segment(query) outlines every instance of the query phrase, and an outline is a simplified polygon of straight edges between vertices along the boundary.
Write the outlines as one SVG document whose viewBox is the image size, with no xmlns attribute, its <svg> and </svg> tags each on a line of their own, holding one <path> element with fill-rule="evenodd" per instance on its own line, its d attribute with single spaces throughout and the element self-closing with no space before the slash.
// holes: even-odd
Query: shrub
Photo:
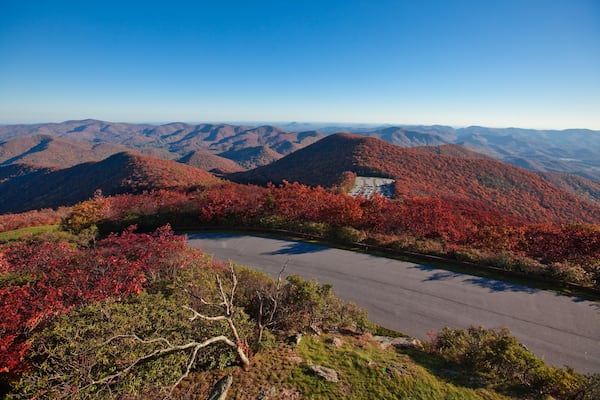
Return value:
<svg viewBox="0 0 600 400">
<path fill-rule="evenodd" d="M 351 303 L 346 303 L 334 296 L 332 286 L 319 284 L 314 280 L 307 281 L 296 275 L 288 277 L 283 289 L 283 294 L 278 312 L 279 320 L 279 328 L 294 331 L 305 331 L 309 329 L 318 329 L 329 330 L 348 325 L 353 326 L 359 330 L 367 330 L 370 325 L 365 311 Z"/>
<path fill-rule="evenodd" d="M 580 266 L 576 264 L 566 261 L 564 262 L 554 262 L 547 266 L 547 271 L 549 275 L 553 278 L 561 281 L 568 282 L 583 284 L 587 284 L 593 281 L 592 276 L 585 269 Z"/>
<path fill-rule="evenodd" d="M 150 359 L 137 365 L 124 378 L 101 384 L 93 383 L 126 368 L 135 360 L 164 346 L 164 341 L 142 343 L 129 337 L 118 336 L 135 334 L 141 338 L 147 340 L 162 338 L 174 345 L 181 345 L 193 340 L 201 341 L 209 337 L 230 334 L 226 321 L 189 320 L 190 312 L 184 309 L 174 296 L 166 296 L 161 293 L 149 294 L 143 293 L 124 302 L 119 302 L 112 299 L 82 307 L 58 318 L 44 330 L 33 337 L 33 345 L 30 358 L 33 368 L 17 383 L 12 398 L 28 397 L 70 398 L 110 398 L 136 395 L 143 392 L 165 397 L 165 388 L 174 384 L 181 376 L 190 357 L 190 350 L 172 353 Z M 225 367 L 236 362 L 236 355 L 227 345 L 216 343 L 199 351 L 193 370 L 202 370 Z M 246 334 L 252 332 L 252 326 L 244 312 L 239 312 L 236 317 L 236 326 L 241 333 Z"/>
<path fill-rule="evenodd" d="M 182 237 L 176 237 L 169 228 L 165 227 L 150 235 L 134 233 L 130 230 L 118 235 L 112 235 L 96 243 L 95 247 L 86 249 L 74 248 L 70 243 L 62 242 L 55 243 L 38 240 L 15 243 L 2 247 L 0 302 L 0 380 L 11 379 L 27 368 L 23 361 L 30 344 L 27 339 L 35 332 L 40 330 L 54 316 L 65 313 L 76 307 L 89 302 L 103 300 L 109 297 L 124 297 L 141 292 L 143 288 L 158 281 L 172 278 L 186 263 L 189 252 Z"/>
<path fill-rule="evenodd" d="M 480 327 L 471 327 L 465 330 L 445 328 L 439 332 L 433 342 L 433 349 L 438 355 L 472 375 L 477 384 L 494 385 L 499 389 L 511 392 L 518 392 L 540 398 L 550 395 L 559 399 L 570 399 L 588 393 L 592 393 L 594 377 L 587 378 L 570 369 L 565 370 L 548 366 L 524 347 L 506 328 L 498 330 L 487 329 Z"/>
<path fill-rule="evenodd" d="M 331 239 L 344 243 L 358 243 L 364 241 L 366 238 L 366 234 L 362 231 L 361 231 L 349 226 L 344 226 L 342 227 L 334 227 L 329 230 L 328 235 Z"/>
<path fill-rule="evenodd" d="M 80 203 L 72 207 L 71 212 L 62 219 L 61 226 L 64 230 L 74 233 L 78 233 L 83 230 L 97 224 L 103 217 L 107 206 L 107 199 L 97 194 L 94 198 Z"/>
</svg>

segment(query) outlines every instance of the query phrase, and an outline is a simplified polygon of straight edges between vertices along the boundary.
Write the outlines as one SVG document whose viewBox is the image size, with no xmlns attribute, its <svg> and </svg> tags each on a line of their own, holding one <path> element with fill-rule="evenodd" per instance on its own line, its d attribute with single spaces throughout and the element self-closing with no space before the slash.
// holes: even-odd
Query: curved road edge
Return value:
<svg viewBox="0 0 600 400">
<path fill-rule="evenodd" d="M 514 284 L 444 270 L 422 264 L 401 261 L 296 241 L 241 234 L 221 233 L 188 233 L 188 244 L 216 257 L 253 268 L 275 277 L 287 262 L 285 275 L 295 274 L 332 285 L 337 295 L 366 309 L 371 320 L 382 325 L 423 339 L 429 330 L 437 331 L 445 326 L 466 327 L 473 325 L 494 328 L 505 326 L 531 350 L 551 364 L 559 366 L 568 365 L 583 373 L 600 372 L 600 303 Z"/>
</svg>

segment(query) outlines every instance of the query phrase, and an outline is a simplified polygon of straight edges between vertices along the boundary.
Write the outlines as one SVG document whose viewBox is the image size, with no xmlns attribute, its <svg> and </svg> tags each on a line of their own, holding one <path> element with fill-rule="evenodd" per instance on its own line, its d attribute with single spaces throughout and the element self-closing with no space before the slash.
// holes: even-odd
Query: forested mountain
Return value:
<svg viewBox="0 0 600 400">
<path fill-rule="evenodd" d="M 600 205 L 600 182 L 584 178 L 580 176 L 572 174 L 566 174 L 547 172 L 539 172 L 540 176 L 559 187 L 591 203 L 595 203 L 596 205 Z"/>
<path fill-rule="evenodd" d="M 203 150 L 196 150 L 198 151 L 193 151 L 176 161 L 207 171 L 218 173 L 227 173 L 243 171 L 243 167 L 234 161 L 224 157 L 219 156 L 209 151 Z"/>
<path fill-rule="evenodd" d="M 29 164 L 52 167 L 68 167 L 85 162 L 94 161 L 99 161 L 113 154 L 128 150 L 127 147 L 110 143 L 94 143 L 79 141 L 73 141 L 47 135 L 37 135 L 26 137 L 20 137 L 9 140 L 0 144 L 0 165 L 18 164 Z"/>
<path fill-rule="evenodd" d="M 271 149 L 267 146 L 257 146 L 255 147 L 250 147 L 237 150 L 231 150 L 221 153 L 220 156 L 233 160 L 238 164 L 247 169 L 255 168 L 261 166 L 267 165 L 283 157 L 282 155 Z"/>
<path fill-rule="evenodd" d="M 439 132 L 431 131 L 421 131 L 400 127 L 389 127 L 380 129 L 372 131 L 362 132 L 361 134 L 371 137 L 375 137 L 396 145 L 405 147 L 424 146 L 435 146 L 450 143 L 451 138 L 450 137 Z"/>
<path fill-rule="evenodd" d="M 113 143 L 141 151 L 146 154 L 168 159 L 181 158 L 193 151 L 206 150 L 230 158 L 248 168 L 265 165 L 240 158 L 237 152 L 250 148 L 266 148 L 280 157 L 313 143 L 325 135 L 344 131 L 378 138 L 403 147 L 430 146 L 449 144 L 459 144 L 467 148 L 510 164 L 540 172 L 572 173 L 600 182 L 600 131 L 582 129 L 556 130 L 539 130 L 512 128 L 491 128 L 475 126 L 461 128 L 439 125 L 426 126 L 422 125 L 381 126 L 364 124 L 345 125 L 341 124 L 297 123 L 284 124 L 283 128 L 271 125 L 255 126 L 223 124 L 202 124 L 170 123 L 161 125 L 145 124 L 117 123 L 88 119 L 88 120 L 28 125 L 14 125 L 0 126 L 0 143 L 18 137 L 46 135 L 72 140 L 96 143 Z"/>
<path fill-rule="evenodd" d="M 84 163 L 65 169 L 35 168 L 30 166 L 14 165 L 0 167 L 0 213 L 17 212 L 70 205 L 91 198 L 98 189 L 106 195 L 124 193 L 139 193 L 146 190 L 181 187 L 188 187 L 215 180 L 213 174 L 176 162 L 128 153 L 119 153 L 99 162 Z"/>
<path fill-rule="evenodd" d="M 452 144 L 444 144 L 446 145 L 427 146 L 423 146 L 413 147 L 413 149 L 419 152 L 448 156 L 459 158 L 484 159 L 493 159 L 493 158 L 477 152 L 468 149 L 460 145 Z"/>
<path fill-rule="evenodd" d="M 58 168 L 51 168 L 25 164 L 12 164 L 5 166 L 0 166 L 0 184 L 7 182 L 20 177 L 25 176 L 36 173 L 49 173 L 53 171 L 58 170 Z"/>
<path fill-rule="evenodd" d="M 55 123 L 28 125 L 14 125 L 0 126 L 0 142 L 12 139 L 41 135 L 49 135 L 70 140 L 85 141 L 95 143 L 111 143 L 118 144 L 141 151 L 160 150 L 171 154 L 164 154 L 162 158 L 178 158 L 198 150 L 208 150 L 217 153 L 259 146 L 266 146 L 282 156 L 314 142 L 325 135 L 315 131 L 301 132 L 292 132 L 273 126 L 261 126 L 257 127 L 222 124 L 198 124 L 172 123 L 161 125 L 117 123 L 89 119 L 80 121 L 68 121 L 61 123 Z"/>
<path fill-rule="evenodd" d="M 228 175 L 234 181 L 264 184 L 268 182 L 296 181 L 310 185 L 332 186 L 339 182 L 346 171 L 361 175 L 383 176 L 396 179 L 396 197 L 432 196 L 481 202 L 505 213 L 521 217 L 533 222 L 551 221 L 572 222 L 581 221 L 600 222 L 600 208 L 584 201 L 544 179 L 535 173 L 490 159 L 455 157 L 426 152 L 422 150 L 399 147 L 378 139 L 350 134 L 333 134 L 314 144 L 287 156 L 269 165 L 249 171 Z"/>
</svg>

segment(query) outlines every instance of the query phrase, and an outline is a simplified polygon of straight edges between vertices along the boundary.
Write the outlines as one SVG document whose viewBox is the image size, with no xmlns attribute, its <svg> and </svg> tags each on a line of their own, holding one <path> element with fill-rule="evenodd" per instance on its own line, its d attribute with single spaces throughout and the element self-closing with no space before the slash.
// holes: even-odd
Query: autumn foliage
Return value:
<svg viewBox="0 0 600 400">
<path fill-rule="evenodd" d="M 69 212 L 69 208 L 61 208 L 57 210 L 50 209 L 36 210 L 27 212 L 14 214 L 4 214 L 0 215 L 0 232 L 9 231 L 22 228 L 37 226 L 57 224 Z"/>
<path fill-rule="evenodd" d="M 423 198 L 439 198 L 462 202 L 478 202 L 486 208 L 493 208 L 504 214 L 525 220 L 529 223 L 564 223 L 575 222 L 600 223 L 600 206 L 587 202 L 553 184 L 536 173 L 502 163 L 491 159 L 467 157 L 457 151 L 425 152 L 421 149 L 403 148 L 375 138 L 349 134 L 334 134 L 269 165 L 254 170 L 231 174 L 230 178 L 238 182 L 266 185 L 269 181 L 280 185 L 285 180 L 298 182 L 308 185 L 329 187 L 342 184 L 348 171 L 360 175 L 395 178 L 395 197 L 400 199 Z"/>
<path fill-rule="evenodd" d="M 151 234 L 136 234 L 132 228 L 120 234 L 113 234 L 89 248 L 76 248 L 65 242 L 34 241 L 13 243 L 0 248 L 0 341 L 0 373 L 8 376 L 20 373 L 27 367 L 23 361 L 29 346 L 27 338 L 50 320 L 53 316 L 67 312 L 76 306 L 110 297 L 123 297 L 140 292 L 146 285 L 158 279 L 170 277 L 182 266 L 175 256 L 186 249 L 184 238 L 174 236 L 170 228 L 164 227 Z"/>
<path fill-rule="evenodd" d="M 279 228 L 318 235 L 329 239 L 353 242 L 362 241 L 394 248 L 494 264 L 506 268 L 596 287 L 600 287 L 600 226 L 588 224 L 529 223 L 525 218 L 505 213 L 486 202 L 440 196 L 413 196 L 392 200 L 377 196 L 370 200 L 360 197 L 354 198 L 342 192 L 283 181 L 281 185 L 258 186 L 219 182 L 184 190 L 164 190 L 112 196 L 98 195 L 74 206 L 62 220 L 62 227 L 76 233 L 97 225 L 106 236 L 85 247 L 78 247 L 70 243 L 36 239 L 7 244 L 0 247 L 0 383 L 12 381 L 29 368 L 26 361 L 33 353 L 29 339 L 49 325 L 54 317 L 106 299 L 123 299 L 141 292 L 155 282 L 171 280 L 191 261 L 184 237 L 176 237 L 168 226 L 151 233 L 136 233 L 132 227 L 120 233 L 109 233 L 107 229 L 119 230 L 130 223 L 138 223 L 145 229 L 171 223 L 177 228 L 192 228 L 210 225 L 219 226 Z M 258 288 L 254 288 L 244 296 L 250 300 Z"/>
<path fill-rule="evenodd" d="M 463 260 L 481 262 L 505 268 L 588 285 L 598 285 L 600 277 L 600 228 L 596 225 L 584 224 L 531 223 L 524 219 L 501 211 L 484 202 L 441 197 L 416 197 L 392 200 L 377 196 L 370 200 L 361 197 L 355 198 L 337 191 L 286 182 L 265 187 L 222 182 L 186 192 L 162 191 L 148 192 L 138 195 L 124 195 L 96 198 L 75 206 L 73 213 L 63 220 L 68 228 L 72 221 L 85 221 L 85 215 L 89 217 L 87 224 L 98 223 L 103 229 L 118 230 L 131 223 L 139 224 L 147 229 L 169 223 L 180 228 L 196 228 L 209 225 L 222 226 L 277 228 L 313 234 L 336 240 L 346 237 L 363 239 L 371 243 L 415 252 L 448 256 Z M 342 229 L 352 229 L 352 235 L 342 234 Z"/>
</svg>

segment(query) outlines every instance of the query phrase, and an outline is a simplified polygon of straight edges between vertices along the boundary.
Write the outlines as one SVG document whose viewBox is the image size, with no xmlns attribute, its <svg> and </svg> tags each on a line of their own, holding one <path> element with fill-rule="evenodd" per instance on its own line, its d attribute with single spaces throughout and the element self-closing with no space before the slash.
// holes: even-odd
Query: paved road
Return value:
<svg viewBox="0 0 600 400">
<path fill-rule="evenodd" d="M 493 328 L 504 326 L 509 328 L 530 350 L 550 363 L 558 366 L 569 365 L 582 372 L 600 372 L 600 304 L 518 285 L 446 271 L 428 266 L 394 260 L 299 242 L 244 235 L 217 233 L 188 234 L 190 246 L 200 248 L 222 260 L 228 260 L 263 271 L 275 278 L 287 260 L 286 275 L 295 274 L 324 283 L 332 284 L 337 295 L 366 308 L 372 321 L 416 337 L 425 338 L 428 330 L 438 330 L 444 326 L 459 327 L 477 325 Z"/>
<path fill-rule="evenodd" d="M 393 185 L 394 181 L 393 179 L 377 177 L 371 177 L 357 176 L 354 185 L 349 194 L 354 197 L 358 196 L 359 194 L 366 198 L 370 199 L 377 193 L 385 197 L 391 198 L 393 195 Z"/>
</svg>

